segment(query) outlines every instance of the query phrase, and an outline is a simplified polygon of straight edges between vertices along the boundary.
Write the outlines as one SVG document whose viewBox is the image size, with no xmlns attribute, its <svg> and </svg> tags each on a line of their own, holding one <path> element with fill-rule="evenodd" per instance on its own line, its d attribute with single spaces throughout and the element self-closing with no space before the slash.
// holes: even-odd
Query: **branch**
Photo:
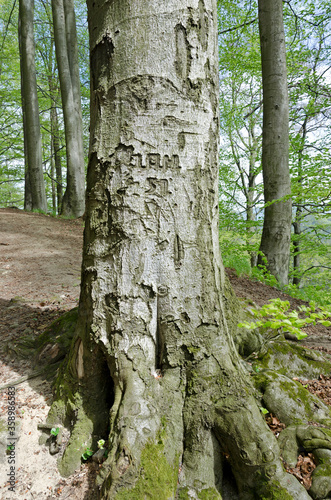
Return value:
<svg viewBox="0 0 331 500">
<path fill-rule="evenodd" d="M 302 276 L 307 272 L 314 268 L 325 268 L 331 270 L 331 267 L 322 265 L 314 265 L 316 266 L 312 266 L 307 269 L 303 272 L 302 272 L 301 276 Z"/>
<path fill-rule="evenodd" d="M 43 172 L 54 182 L 61 186 L 62 188 L 63 186 L 63 184 L 62 184 L 51 176 L 47 171 Z"/>
<path fill-rule="evenodd" d="M 243 117 L 243 119 L 247 119 L 249 117 L 262 106 L 263 102 L 263 100 L 261 100 L 250 112 Z"/>
<path fill-rule="evenodd" d="M 227 29 L 219 32 L 217 33 L 220 35 L 230 32 L 234 31 L 243 27 L 246 26 L 250 25 L 254 23 L 258 20 L 258 18 L 254 18 L 253 20 L 245 22 L 237 26 L 230 28 Z"/>
<path fill-rule="evenodd" d="M 14 182 L 18 182 L 26 180 L 24 179 L 13 179 L 9 180 L 5 180 L 0 182 L 0 186 L 1 185 L 5 183 Z"/>
<path fill-rule="evenodd" d="M 9 25 L 11 21 L 11 18 L 15 8 L 16 2 L 16 0 L 14 0 L 14 1 L 9 17 L 6 25 L 4 34 L 2 43 L 0 48 L 0 52 L 2 52 L 4 45 L 8 30 Z"/>
</svg>

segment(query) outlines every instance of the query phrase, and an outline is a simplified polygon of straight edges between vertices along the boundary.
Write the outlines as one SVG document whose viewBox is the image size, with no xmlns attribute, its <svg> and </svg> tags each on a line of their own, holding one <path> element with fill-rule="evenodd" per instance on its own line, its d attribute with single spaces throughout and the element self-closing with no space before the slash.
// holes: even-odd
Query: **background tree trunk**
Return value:
<svg viewBox="0 0 331 500">
<path fill-rule="evenodd" d="M 286 61 L 285 40 L 283 21 L 283 0 L 259 0 L 259 24 L 261 48 L 263 91 L 263 123 L 262 156 L 265 206 L 264 222 L 259 257 L 258 264 L 265 265 L 265 257 L 267 261 L 266 266 L 269 272 L 274 275 L 281 284 L 287 284 L 289 267 L 291 231 L 291 190 L 289 168 L 289 112 Z"/>
<path fill-rule="evenodd" d="M 65 126 L 67 164 L 67 186 L 63 198 L 61 211 L 62 215 L 78 217 L 84 213 L 85 207 L 85 178 L 84 161 L 82 115 L 81 107 L 80 88 L 77 41 L 74 6 L 73 0 L 52 0 L 52 7 L 54 27 L 54 33 L 57 61 L 59 73 L 64 118 Z"/>
<path fill-rule="evenodd" d="M 108 439 L 110 453 L 99 474 L 102 498 L 221 498 L 224 455 L 228 457 L 243 499 L 270 498 L 275 490 L 299 500 L 308 499 L 303 487 L 282 469 L 276 440 L 269 430 L 253 397 L 226 323 L 223 300 L 226 295 L 226 283 L 219 253 L 218 216 L 218 77 L 216 0 L 195 1 L 121 0 L 111 2 L 89 0 L 88 11 L 91 52 L 91 135 L 87 187 L 87 215 L 85 227 L 81 293 L 77 331 L 67 367 L 58 381 L 58 395 L 49 417 L 73 421 L 71 437 L 60 466 L 62 472 L 71 473 L 86 446 L 96 447 L 98 438 Z"/>
<path fill-rule="evenodd" d="M 56 178 L 56 200 L 57 212 L 61 213 L 62 200 L 63 196 L 62 175 L 62 170 L 60 150 L 60 142 L 58 120 L 57 109 L 56 105 L 58 92 L 55 79 L 53 75 L 49 75 L 49 90 L 51 101 L 50 119 L 51 131 L 51 141 L 52 161 L 54 161 L 54 166 Z"/>
<path fill-rule="evenodd" d="M 21 67 L 21 81 L 22 85 L 21 89 L 22 97 L 23 121 L 25 150 L 25 161 L 27 162 L 26 177 L 25 209 L 48 211 L 43 173 L 42 158 L 42 151 L 38 102 L 35 61 L 34 28 L 33 30 L 34 14 L 34 0 L 19 0 L 19 32 Z"/>
</svg>

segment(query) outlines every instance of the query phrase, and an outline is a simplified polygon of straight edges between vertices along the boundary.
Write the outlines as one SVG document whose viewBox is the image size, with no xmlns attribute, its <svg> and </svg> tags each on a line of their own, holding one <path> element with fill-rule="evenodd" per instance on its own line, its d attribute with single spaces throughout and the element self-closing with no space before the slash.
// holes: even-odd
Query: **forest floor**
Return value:
<svg viewBox="0 0 331 500">
<path fill-rule="evenodd" d="M 39 335 L 57 318 L 78 304 L 83 228 L 83 220 L 67 220 L 10 209 L 0 209 L 0 418 L 7 423 L 8 411 L 8 390 L 1 387 L 31 373 L 33 369 L 31 359 L 19 359 L 8 347 L 27 335 Z M 37 499 L 91 499 L 95 497 L 93 483 L 98 466 L 93 464 L 82 464 L 70 478 L 62 478 L 57 469 L 57 455 L 50 455 L 47 447 L 39 444 L 40 432 L 36 425 L 45 422 L 52 400 L 52 387 L 49 381 L 40 375 L 15 386 L 16 409 L 16 420 L 19 425 L 19 438 L 15 447 L 15 493 L 8 492 L 8 476 L 9 468 L 5 433 L 0 431 L 0 500 L 20 498 L 24 500 Z M 290 301 L 293 308 L 298 307 L 303 302 L 291 298 L 276 289 L 244 277 L 238 277 L 233 270 L 226 270 L 237 295 L 260 305 L 275 297 Z M 308 346 L 331 354 L 331 328 L 322 327 L 307 327 L 308 338 L 304 342 Z M 308 382 L 309 389 L 331 405 L 331 381 L 325 377 Z"/>
</svg>

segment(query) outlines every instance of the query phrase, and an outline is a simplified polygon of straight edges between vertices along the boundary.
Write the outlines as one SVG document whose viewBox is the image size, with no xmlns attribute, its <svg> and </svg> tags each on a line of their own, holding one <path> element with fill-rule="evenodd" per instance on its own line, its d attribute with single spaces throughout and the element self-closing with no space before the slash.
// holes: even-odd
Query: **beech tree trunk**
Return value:
<svg viewBox="0 0 331 500">
<path fill-rule="evenodd" d="M 81 216 L 85 210 L 85 178 L 84 161 L 83 134 L 78 57 L 77 40 L 74 7 L 74 0 L 52 0 L 52 7 L 54 27 L 54 36 L 61 91 L 65 129 L 67 164 L 67 186 L 62 200 L 61 215 L 77 217 Z"/>
<path fill-rule="evenodd" d="M 290 198 L 291 194 L 289 167 L 289 113 L 285 42 L 283 20 L 283 0 L 259 0 L 259 23 L 261 50 L 263 88 L 263 123 L 262 156 L 265 208 L 263 229 L 258 264 L 265 265 L 270 273 L 274 275 L 281 284 L 288 284 L 288 279 L 290 252 L 292 207 Z"/>
<path fill-rule="evenodd" d="M 34 0 L 19 0 L 19 38 L 21 69 L 21 86 L 23 119 L 25 162 L 26 162 L 25 177 L 25 201 L 24 208 L 28 210 L 38 210 L 47 211 L 47 203 L 43 173 L 42 156 L 42 145 L 40 129 L 39 110 L 37 91 L 35 60 L 34 29 Z"/>
<path fill-rule="evenodd" d="M 50 119 L 51 129 L 51 140 L 52 162 L 54 162 L 54 167 L 56 178 L 56 201 L 57 213 L 61 213 L 62 200 L 63 196 L 62 175 L 62 167 L 61 163 L 59 127 L 58 123 L 57 106 L 56 107 L 57 100 L 56 98 L 58 93 L 55 79 L 54 79 L 53 75 L 50 75 L 49 80 L 49 90 L 51 101 Z"/>
<path fill-rule="evenodd" d="M 227 286 L 219 252 L 218 227 L 218 76 L 216 0 L 166 0 L 115 0 L 111 2 L 88 0 L 88 10 L 91 56 L 91 135 L 87 187 L 87 209 L 78 325 L 68 364 L 57 381 L 57 401 L 53 404 L 49 419 L 55 423 L 59 417 L 71 427 L 71 437 L 60 465 L 61 472 L 68 474 L 74 470 L 86 445 L 95 449 L 99 438 L 106 439 L 109 452 L 98 477 L 102 499 L 163 499 L 220 498 L 224 482 L 223 467 L 227 456 L 242 499 L 269 498 L 309 499 L 305 490 L 294 477 L 286 474 L 280 461 L 277 442 L 264 421 L 234 346 L 225 317 Z M 229 315 L 238 313 L 228 305 Z"/>
</svg>

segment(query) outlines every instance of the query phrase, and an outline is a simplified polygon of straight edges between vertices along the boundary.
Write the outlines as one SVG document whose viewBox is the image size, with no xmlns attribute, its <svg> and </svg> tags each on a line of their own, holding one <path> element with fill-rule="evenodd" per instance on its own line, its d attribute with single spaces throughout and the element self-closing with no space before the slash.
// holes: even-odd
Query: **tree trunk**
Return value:
<svg viewBox="0 0 331 500">
<path fill-rule="evenodd" d="M 62 168 L 60 150 L 60 144 L 59 131 L 57 111 L 55 106 L 53 106 L 51 111 L 52 115 L 51 118 L 52 140 L 52 146 L 53 150 L 55 167 L 56 177 L 57 205 L 58 213 L 61 213 L 62 202 L 63 198 L 63 189 Z"/>
<path fill-rule="evenodd" d="M 39 114 L 35 63 L 34 26 L 34 0 L 19 0 L 19 39 L 21 66 L 21 84 L 22 102 L 25 151 L 25 161 L 27 162 L 26 177 L 25 209 L 48 211 L 43 173 L 42 158 L 42 149 Z"/>
<path fill-rule="evenodd" d="M 52 161 L 54 161 L 55 172 L 56 178 L 56 198 L 57 212 L 60 213 L 62 204 L 63 193 L 62 178 L 62 170 L 60 150 L 60 143 L 59 130 L 57 110 L 56 104 L 57 100 L 56 98 L 58 93 L 56 83 L 53 75 L 49 75 L 49 90 L 51 101 L 50 119 L 51 129 L 51 139 Z"/>
<path fill-rule="evenodd" d="M 255 176 L 250 176 L 249 174 L 248 179 L 248 184 L 246 206 L 246 210 L 247 232 L 247 243 L 250 248 L 252 248 L 255 242 L 254 243 L 255 232 L 256 234 L 255 228 L 253 224 L 256 220 L 254 211 L 255 185 Z M 250 258 L 251 268 L 255 267 L 257 263 L 257 252 L 253 250 L 249 250 Z"/>
<path fill-rule="evenodd" d="M 299 286 L 301 281 L 301 277 L 300 273 L 301 269 L 301 264 L 300 260 L 301 254 L 300 241 L 300 237 L 302 233 L 301 223 L 302 217 L 302 210 L 301 206 L 298 206 L 296 212 L 295 220 L 293 224 L 294 230 L 294 235 L 293 244 L 294 248 L 293 253 L 293 284 Z"/>
<path fill-rule="evenodd" d="M 52 203 L 52 208 L 53 214 L 56 214 L 56 206 L 57 208 L 56 199 L 56 183 L 54 179 L 55 177 L 55 166 L 53 156 L 52 146 L 51 148 L 51 156 L 50 163 L 51 179 L 51 183 Z"/>
<path fill-rule="evenodd" d="M 71 437 L 60 466 L 62 473 L 72 473 L 85 446 L 95 447 L 100 437 L 108 441 L 109 453 L 99 476 L 102 499 L 126 499 L 222 498 L 224 457 L 228 456 L 242 499 L 273 498 L 309 499 L 303 487 L 283 470 L 276 440 L 268 428 L 257 406 L 248 380 L 237 354 L 225 319 L 224 298 L 227 292 L 224 272 L 219 253 L 218 228 L 218 77 L 216 0 L 194 0 L 161 2 L 157 0 L 115 1 L 89 0 L 88 8 L 91 55 L 91 135 L 87 187 L 87 213 L 84 240 L 82 283 L 77 330 L 67 366 L 57 381 L 57 400 L 51 409 L 50 420 L 56 421 L 59 416 L 72 427 Z"/>
<path fill-rule="evenodd" d="M 77 217 L 81 216 L 84 212 L 85 208 L 85 184 L 84 161 L 82 117 L 80 91 L 80 83 L 79 74 L 77 40 L 74 7 L 73 0 L 52 0 L 52 7 L 54 27 L 54 33 L 57 61 L 59 73 L 65 128 L 67 163 L 67 186 L 62 202 L 62 207 L 61 211 L 62 215 Z"/>
<path fill-rule="evenodd" d="M 274 275 L 281 284 L 287 284 L 289 267 L 291 230 L 291 188 L 288 162 L 289 158 L 289 115 L 285 42 L 283 19 L 283 0 L 259 0 L 259 24 L 261 48 L 263 91 L 263 123 L 262 160 L 264 187 L 265 209 L 264 222 L 258 264 L 265 265 L 270 273 Z"/>
<path fill-rule="evenodd" d="M 306 113 L 301 129 L 302 136 L 300 141 L 301 143 L 298 153 L 297 180 L 297 190 L 296 203 L 297 205 L 294 223 L 293 222 L 294 234 L 293 244 L 294 248 L 293 255 L 293 284 L 299 286 L 301 281 L 301 250 L 300 246 L 302 233 L 303 205 L 304 202 L 303 197 L 303 189 L 302 185 L 304 176 L 303 166 L 305 145 L 307 137 L 307 128 L 309 117 Z"/>
</svg>

